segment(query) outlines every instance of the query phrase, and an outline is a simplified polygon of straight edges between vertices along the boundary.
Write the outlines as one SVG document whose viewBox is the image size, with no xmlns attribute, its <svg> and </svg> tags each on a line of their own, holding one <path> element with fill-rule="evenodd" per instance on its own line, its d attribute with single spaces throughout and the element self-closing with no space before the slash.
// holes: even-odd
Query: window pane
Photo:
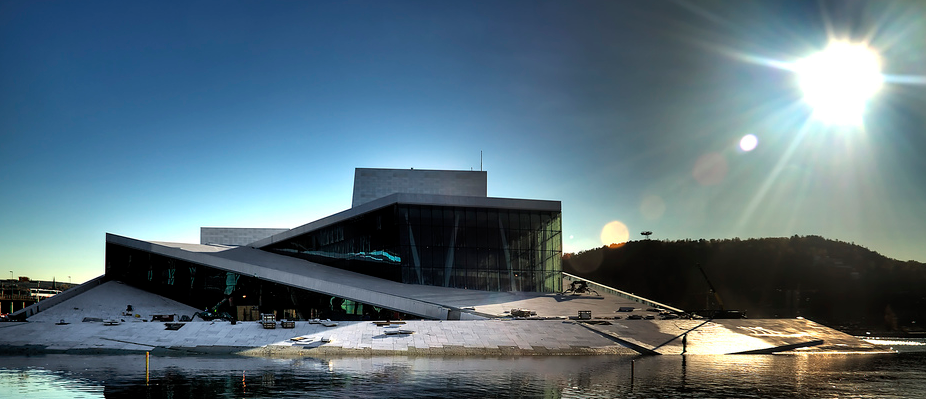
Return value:
<svg viewBox="0 0 926 399">
<path fill-rule="evenodd" d="M 480 227 L 477 231 L 477 247 L 480 248 L 486 248 L 488 245 L 488 232 L 486 228 L 482 227 Z"/>
<path fill-rule="evenodd" d="M 486 209 L 482 208 L 479 208 L 476 213 L 477 219 L 477 223 L 478 227 L 483 228 L 487 225 L 487 220 L 488 218 Z"/>
<path fill-rule="evenodd" d="M 498 287 L 496 274 L 480 271 L 477 275 L 477 280 L 480 285 L 479 289 L 491 291 L 498 291 Z"/>
<path fill-rule="evenodd" d="M 478 242 L 479 234 L 478 230 L 474 227 L 467 227 L 465 236 L 465 247 L 474 248 L 478 247 Z"/>
<path fill-rule="evenodd" d="M 429 247 L 434 244 L 432 233 L 432 226 L 428 224 L 422 224 L 420 227 L 421 232 L 420 237 L 416 237 L 416 243 L 423 248 Z"/>
<path fill-rule="evenodd" d="M 444 274 L 444 269 L 442 268 L 435 268 L 431 270 L 432 276 L 434 283 L 434 285 L 441 286 L 447 286 L 445 285 Z"/>
<path fill-rule="evenodd" d="M 421 275 L 422 273 L 422 284 L 429 285 L 434 285 L 434 282 L 432 276 L 432 269 L 430 268 L 422 268 Z"/>
<path fill-rule="evenodd" d="M 454 262 L 453 267 L 454 273 L 461 270 L 465 271 L 466 267 L 466 256 L 465 252 L 463 248 L 459 248 L 454 251 Z"/>
<path fill-rule="evenodd" d="M 409 216 L 409 221 L 414 225 L 420 225 L 421 221 L 420 211 L 418 207 L 414 206 L 409 206 L 408 214 Z"/>
<path fill-rule="evenodd" d="M 480 289 L 481 285 L 478 276 L 477 272 L 472 270 L 467 272 L 467 283 L 465 288 L 472 289 Z"/>
<path fill-rule="evenodd" d="M 466 268 L 471 271 L 475 271 L 478 270 L 478 253 L 476 248 L 465 248 L 466 256 Z"/>
<path fill-rule="evenodd" d="M 449 208 L 445 208 L 442 212 L 443 216 L 443 225 L 446 226 L 454 226 L 454 213 L 453 209 Z"/>
<path fill-rule="evenodd" d="M 431 224 L 435 226 L 439 226 L 443 225 L 443 210 L 439 207 L 431 207 Z"/>
</svg>

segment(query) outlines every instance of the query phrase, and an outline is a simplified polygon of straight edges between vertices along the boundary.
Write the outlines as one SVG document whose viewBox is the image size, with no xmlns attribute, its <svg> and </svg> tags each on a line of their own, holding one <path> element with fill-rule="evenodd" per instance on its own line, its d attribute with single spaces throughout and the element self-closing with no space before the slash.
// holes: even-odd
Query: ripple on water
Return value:
<svg viewBox="0 0 926 399">
<path fill-rule="evenodd" d="M 452 397 L 456 399 L 491 397 L 550 397 L 573 398 L 648 397 L 686 398 L 713 397 L 827 397 L 898 398 L 915 396 L 926 390 L 926 353 L 902 353 L 897 355 L 682 356 L 661 356 L 645 358 L 626 356 L 548 356 L 475 358 L 471 357 L 352 357 L 321 359 L 212 358 L 194 357 L 151 357 L 150 379 L 146 383 L 144 356 L 49 355 L 30 357 L 0 357 L 0 397 L 83 398 L 119 397 L 129 398 L 270 397 L 279 398 L 311 396 L 349 398 L 404 397 Z"/>
</svg>

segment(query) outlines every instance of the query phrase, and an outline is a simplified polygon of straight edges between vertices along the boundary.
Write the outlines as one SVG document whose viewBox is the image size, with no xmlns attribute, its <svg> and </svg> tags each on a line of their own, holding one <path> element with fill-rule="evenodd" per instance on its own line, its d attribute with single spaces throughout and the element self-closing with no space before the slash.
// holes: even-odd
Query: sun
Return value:
<svg viewBox="0 0 926 399">
<path fill-rule="evenodd" d="M 629 230 L 625 224 L 616 220 L 608 223 L 603 227 L 600 236 L 601 241 L 603 245 L 622 244 L 628 241 L 630 237 Z"/>
<path fill-rule="evenodd" d="M 794 68 L 806 103 L 812 107 L 814 117 L 827 123 L 841 125 L 860 124 L 868 101 L 878 90 L 883 82 L 880 59 L 877 53 L 865 45 L 845 42 L 833 42 L 825 49 L 795 63 Z"/>
</svg>

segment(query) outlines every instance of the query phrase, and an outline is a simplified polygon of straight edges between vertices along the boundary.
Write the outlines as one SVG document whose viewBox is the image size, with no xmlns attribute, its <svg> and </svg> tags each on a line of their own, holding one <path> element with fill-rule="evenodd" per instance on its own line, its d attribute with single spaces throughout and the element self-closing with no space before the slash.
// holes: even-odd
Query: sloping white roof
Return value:
<svg viewBox="0 0 926 399">
<path fill-rule="evenodd" d="M 500 317 L 515 307 L 536 311 L 538 316 L 575 316 L 579 310 L 590 310 L 595 316 L 614 316 L 619 307 L 630 307 L 641 308 L 646 306 L 629 299 L 603 293 L 599 296 L 568 296 L 553 294 L 522 292 L 494 292 L 401 283 L 357 273 L 249 247 L 238 247 L 222 250 L 196 244 L 168 244 L 142 241 L 109 234 L 107 242 L 151 252 L 311 291 L 339 297 L 433 319 L 446 319 L 450 311 L 462 311 L 462 318 Z"/>
</svg>

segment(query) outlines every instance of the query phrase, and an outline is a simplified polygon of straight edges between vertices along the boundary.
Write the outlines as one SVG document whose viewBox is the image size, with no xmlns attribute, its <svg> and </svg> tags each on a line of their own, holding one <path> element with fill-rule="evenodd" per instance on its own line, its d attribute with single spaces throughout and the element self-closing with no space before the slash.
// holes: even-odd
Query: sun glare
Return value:
<svg viewBox="0 0 926 399">
<path fill-rule="evenodd" d="M 827 48 L 796 63 L 793 68 L 797 74 L 799 83 L 804 95 L 804 101 L 813 108 L 814 117 L 827 123 L 843 125 L 850 124 L 860 124 L 868 100 L 877 92 L 883 81 L 879 56 L 865 45 L 837 42 L 830 44 Z"/>
<path fill-rule="evenodd" d="M 741 138 L 739 144 L 739 148 L 743 151 L 747 152 L 751 151 L 757 147 L 758 143 L 758 139 L 755 135 L 751 134 L 747 134 Z"/>
<path fill-rule="evenodd" d="M 618 244 L 622 244 L 628 241 L 630 237 L 629 231 L 627 227 L 624 223 L 615 220 L 610 222 L 603 227 L 600 236 L 601 241 L 603 245 Z"/>
</svg>

